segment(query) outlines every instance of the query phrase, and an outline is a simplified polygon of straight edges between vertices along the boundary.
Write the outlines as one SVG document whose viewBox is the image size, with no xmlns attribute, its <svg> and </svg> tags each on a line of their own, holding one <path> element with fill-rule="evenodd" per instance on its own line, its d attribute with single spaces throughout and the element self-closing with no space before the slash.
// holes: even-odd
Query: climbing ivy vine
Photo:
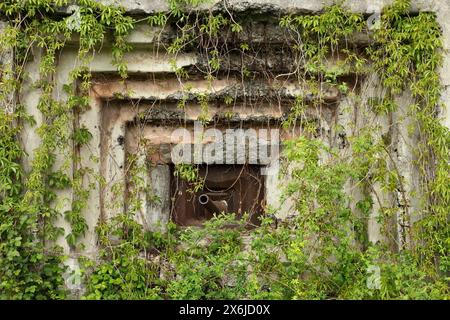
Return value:
<svg viewBox="0 0 450 320">
<path fill-rule="evenodd" d="M 283 168 L 290 178 L 283 191 L 283 198 L 293 199 L 293 209 L 299 214 L 280 222 L 270 210 L 262 219 L 260 227 L 252 230 L 245 229 L 245 217 L 238 222 L 232 214 L 215 217 L 202 228 L 179 229 L 170 221 L 163 232 L 146 232 L 134 218 L 141 204 L 132 198 L 128 211 L 98 224 L 96 231 L 100 248 L 98 259 L 80 258 L 86 291 L 82 297 L 88 299 L 250 299 L 409 298 L 449 298 L 448 277 L 450 270 L 450 234 L 448 219 L 450 205 L 449 160 L 450 132 L 441 123 L 439 117 L 444 106 L 440 104 L 441 86 L 437 69 L 442 65 L 441 31 L 432 12 L 409 16 L 409 0 L 397 0 L 390 6 L 385 8 L 378 28 L 371 33 L 372 43 L 363 54 L 355 54 L 349 38 L 365 29 L 364 16 L 346 11 L 341 5 L 331 6 L 319 15 L 282 16 L 278 26 L 291 37 L 289 43 L 297 64 L 292 75 L 299 83 L 308 85 L 317 97 L 311 103 L 318 108 L 324 101 L 320 94 L 323 84 L 335 87 L 343 94 L 357 95 L 341 77 L 346 73 L 365 74 L 376 71 L 387 93 L 372 103 L 373 111 L 379 118 L 397 111 L 396 98 L 407 89 L 415 100 L 408 108 L 422 142 L 414 150 L 422 179 L 422 207 L 419 221 L 401 231 L 406 240 L 393 250 L 389 241 L 373 244 L 367 240 L 367 219 L 375 206 L 370 194 L 381 184 L 383 192 L 397 194 L 399 204 L 407 201 L 404 179 L 392 158 L 389 142 L 378 138 L 381 134 L 378 127 L 369 124 L 348 139 L 352 155 L 344 157 L 338 149 L 323 142 L 315 125 L 310 123 L 305 115 L 307 97 L 297 96 L 283 127 L 288 129 L 300 120 L 306 126 L 305 135 L 287 142 L 284 148 L 284 160 L 296 166 Z M 87 107 L 91 77 L 88 66 L 107 36 L 112 36 L 112 60 L 122 78 L 128 77 L 124 55 L 132 49 L 126 41 L 126 37 L 138 21 L 122 9 L 87 0 L 45 0 L 27 1 L 8 0 L 0 2 L 0 11 L 10 23 L 0 38 L 0 55 L 14 49 L 13 63 L 0 67 L 0 299 L 64 299 L 68 293 L 64 288 L 65 256 L 57 242 L 63 235 L 71 249 L 82 249 L 79 240 L 89 230 L 83 214 L 93 181 L 102 180 L 82 165 L 80 148 L 89 143 L 92 135 L 85 127 L 75 127 L 72 133 L 66 130 Z M 177 37 L 163 48 L 174 56 L 191 48 L 197 48 L 207 62 L 199 72 L 211 83 L 217 76 L 229 50 L 219 43 L 219 34 L 225 29 L 236 35 L 242 32 L 244 23 L 225 10 L 221 13 L 194 14 L 188 10 L 204 0 L 168 0 L 170 11 L 143 18 L 151 26 L 163 27 L 170 23 L 177 28 Z M 75 37 L 79 37 L 78 62 L 64 87 L 65 99 L 55 98 L 58 53 Z M 31 87 L 40 90 L 40 98 L 36 106 L 41 122 L 25 113 L 20 93 Z M 34 128 L 42 140 L 32 154 L 26 154 L 19 138 L 24 127 Z M 380 222 L 387 228 L 393 216 L 408 216 L 405 206 L 380 207 Z M 59 212 L 57 191 L 65 188 L 72 188 L 74 195 L 70 211 Z M 178 166 L 175 173 L 198 186 L 196 167 Z M 349 181 L 356 182 L 364 196 L 355 203 L 345 190 Z M 195 98 L 202 107 L 202 123 L 208 123 L 209 96 L 198 94 Z M 380 284 L 374 288 L 366 284 L 372 266 L 379 268 Z M 244 56 L 255 53 L 251 43 L 238 43 L 234 49 Z M 339 68 L 329 69 L 327 59 L 330 55 L 346 57 Z M 174 58 L 172 66 L 182 85 L 189 76 L 188 71 L 178 67 Z M 30 83 L 27 66 L 36 61 L 40 78 Z M 55 222 L 62 217 L 70 222 L 71 230 L 62 230 Z M 253 73 L 243 64 L 240 71 L 241 79 L 249 79 Z M 32 158 L 30 168 L 24 168 L 20 162 L 25 157 Z M 58 9 L 65 6 L 69 14 L 60 16 Z M 192 87 L 184 85 L 185 96 L 189 96 Z M 225 97 L 225 104 L 233 104 L 233 97 Z M 180 99 L 179 108 L 185 108 L 185 99 Z M 73 174 L 67 175 L 72 164 Z M 131 177 L 136 186 L 140 182 Z"/>
</svg>

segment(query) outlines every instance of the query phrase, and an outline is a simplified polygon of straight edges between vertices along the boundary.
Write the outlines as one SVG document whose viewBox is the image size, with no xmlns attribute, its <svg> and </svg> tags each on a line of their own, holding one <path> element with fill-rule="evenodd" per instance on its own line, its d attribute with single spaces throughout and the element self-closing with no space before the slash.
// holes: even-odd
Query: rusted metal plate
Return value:
<svg viewBox="0 0 450 320">
<path fill-rule="evenodd" d="M 187 183 L 180 178 L 172 175 L 172 204 L 171 217 L 173 221 L 179 225 L 186 226 L 200 226 L 205 221 L 212 218 L 215 214 L 224 213 L 235 213 L 237 218 L 241 218 L 245 213 L 249 213 L 248 224 L 249 227 L 260 225 L 258 217 L 262 214 L 265 200 L 265 190 L 264 179 L 261 175 L 260 171 L 261 167 L 257 165 L 201 165 L 199 168 L 199 175 L 204 181 L 204 188 L 196 192 L 192 192 L 192 186 Z"/>
</svg>

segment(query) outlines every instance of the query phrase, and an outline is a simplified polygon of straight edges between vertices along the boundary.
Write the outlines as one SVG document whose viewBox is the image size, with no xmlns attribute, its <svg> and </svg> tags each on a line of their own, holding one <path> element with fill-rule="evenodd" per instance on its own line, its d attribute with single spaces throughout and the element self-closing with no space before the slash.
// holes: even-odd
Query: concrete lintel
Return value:
<svg viewBox="0 0 450 320">
<path fill-rule="evenodd" d="M 282 14 L 297 13 L 314 13 L 322 10 L 326 7 L 341 2 L 340 0 L 264 0 L 211 0 L 192 8 L 188 8 L 188 10 L 197 11 L 219 11 L 227 10 L 237 12 L 251 11 L 256 13 L 273 12 Z M 122 6 L 129 14 L 136 15 L 141 15 L 154 14 L 160 12 L 168 12 L 170 8 L 167 0 L 137 1 L 139 0 L 99 0 L 98 2 L 109 5 L 114 4 Z M 377 9 L 378 3 L 382 6 L 391 4 L 393 0 L 345 0 L 344 6 L 354 12 L 366 14 L 374 13 Z M 412 0 L 411 12 L 428 11 L 433 11 L 438 0 Z M 69 13 L 69 7 L 64 7 L 59 10 L 63 13 Z"/>
<path fill-rule="evenodd" d="M 159 100 L 178 101 L 181 99 L 188 101 L 195 100 L 198 94 L 207 94 L 212 98 L 219 98 L 229 96 L 236 100 L 241 98 L 276 97 L 282 99 L 292 99 L 298 96 L 303 96 L 307 101 L 311 101 L 319 97 L 311 93 L 311 89 L 306 85 L 302 86 L 295 82 L 288 80 L 269 83 L 263 81 L 243 82 L 239 78 L 217 79 L 210 82 L 206 80 L 191 80 L 181 83 L 174 77 L 168 77 L 164 79 L 133 80 L 132 79 L 121 82 L 116 80 L 107 80 L 101 81 L 97 80 L 93 82 L 92 92 L 106 100 L 128 99 L 139 100 Z M 337 101 L 341 95 L 338 89 L 333 86 L 324 85 L 321 89 L 319 95 L 322 100 L 327 103 L 333 103 Z"/>
</svg>

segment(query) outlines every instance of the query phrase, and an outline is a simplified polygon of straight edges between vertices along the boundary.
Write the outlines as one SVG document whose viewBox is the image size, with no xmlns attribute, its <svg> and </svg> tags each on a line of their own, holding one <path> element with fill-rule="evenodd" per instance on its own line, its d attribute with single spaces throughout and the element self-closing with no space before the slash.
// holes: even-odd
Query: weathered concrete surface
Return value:
<svg viewBox="0 0 450 320">
<path fill-rule="evenodd" d="M 149 169 L 150 174 L 147 193 L 145 193 L 146 205 L 146 224 L 148 225 L 150 230 L 164 230 L 169 220 L 169 216 L 168 212 L 170 212 L 171 197 L 170 182 L 171 182 L 170 175 L 171 173 L 168 165 L 158 165 Z"/>
<path fill-rule="evenodd" d="M 443 123 L 450 129 L 450 18 L 450 1 L 440 1 L 436 7 L 437 19 L 441 26 L 443 34 L 444 58 L 443 65 L 441 69 L 440 74 L 441 83 L 444 87 L 444 91 L 442 97 L 442 101 L 446 108 L 442 111 Z"/>
<path fill-rule="evenodd" d="M 173 75 L 169 75 L 155 80 L 129 80 L 125 81 L 109 80 L 102 81 L 101 79 L 95 80 L 92 89 L 94 93 L 107 100 L 121 99 L 158 100 L 177 101 L 181 99 L 188 101 L 195 100 L 200 94 L 208 94 L 210 100 L 219 99 L 229 96 L 235 101 L 245 98 L 267 98 L 290 99 L 300 96 L 305 96 L 308 101 L 320 98 L 327 103 L 333 103 L 337 101 L 341 95 L 338 89 L 333 86 L 324 85 L 319 93 L 313 93 L 312 89 L 305 84 L 299 84 L 292 80 L 276 81 L 269 82 L 263 79 L 255 79 L 252 81 L 243 81 L 235 76 L 231 76 L 210 81 L 201 79 L 197 80 L 187 80 L 182 83 Z M 156 69 L 153 64 L 152 69 Z"/>
<path fill-rule="evenodd" d="M 246 0 L 210 0 L 196 7 L 195 10 L 221 10 L 225 9 L 238 12 L 242 11 L 263 12 L 292 13 L 313 13 L 321 10 L 326 6 L 332 5 L 342 1 L 338 0 Z M 154 0 L 150 1 L 138 0 L 101 0 L 101 2 L 106 4 L 117 3 L 124 7 L 129 12 L 133 14 L 149 14 L 169 10 L 168 2 L 165 0 Z M 346 0 L 343 5 L 356 12 L 366 13 L 370 14 L 376 12 L 377 6 L 392 3 L 392 0 Z M 412 11 L 427 10 L 433 10 L 434 6 L 446 0 L 412 0 Z"/>
</svg>

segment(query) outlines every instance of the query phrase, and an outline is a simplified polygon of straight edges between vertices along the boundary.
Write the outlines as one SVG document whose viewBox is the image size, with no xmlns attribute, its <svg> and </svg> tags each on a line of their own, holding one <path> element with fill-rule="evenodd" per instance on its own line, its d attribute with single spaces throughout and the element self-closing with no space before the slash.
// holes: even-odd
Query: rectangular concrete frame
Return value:
<svg viewBox="0 0 450 320">
<path fill-rule="evenodd" d="M 86 246 L 84 253 L 94 257 L 97 251 L 95 234 L 93 230 L 98 221 L 109 218 L 125 210 L 122 198 L 125 193 L 126 183 L 125 169 L 126 171 L 125 144 L 120 140 L 127 136 L 127 123 L 131 122 L 136 116 L 137 112 L 130 107 L 110 108 L 109 103 L 120 97 L 125 97 L 132 100 L 158 99 L 162 100 L 181 91 L 181 86 L 177 81 L 129 80 L 122 82 L 117 79 L 101 81 L 96 80 L 95 74 L 102 74 L 115 71 L 114 67 L 106 68 L 106 63 L 101 55 L 95 58 L 91 66 L 91 71 L 95 77 L 89 95 L 89 110 L 79 115 L 79 126 L 87 128 L 93 135 L 92 141 L 79 152 L 83 155 L 81 166 L 91 169 L 97 175 L 104 178 L 104 184 L 96 183 L 96 187 L 91 191 L 88 206 L 85 211 L 85 216 L 90 229 L 83 242 Z M 158 59 L 148 54 L 145 60 L 141 60 L 144 53 L 136 52 L 140 72 L 149 74 L 164 72 L 169 74 L 174 72 L 171 67 L 163 62 L 170 58 L 161 59 L 162 64 L 151 63 Z M 190 92 L 217 92 L 235 84 L 234 80 L 218 80 L 213 82 L 211 91 L 207 81 L 200 80 L 190 83 L 194 89 Z M 277 206 L 277 200 L 274 196 L 277 182 L 276 177 L 271 176 L 267 182 L 269 190 L 267 200 L 270 205 Z M 75 52 L 69 51 L 63 53 L 59 62 L 61 66 L 66 66 L 76 59 Z M 201 110 L 194 104 L 186 108 L 186 114 L 187 120 L 196 120 Z M 177 60 L 178 66 L 186 66 L 196 61 L 194 57 L 184 56 Z M 145 194 L 142 194 L 143 210 L 149 207 L 145 199 Z M 135 56 L 130 56 L 130 72 L 133 72 L 133 63 Z M 138 218 L 143 224 L 147 224 L 142 217 L 147 216 L 144 211 Z M 159 220 L 167 221 L 167 217 L 154 218 L 154 222 Z M 299 88 L 292 88 L 292 94 L 298 93 Z M 245 115 L 241 109 L 242 119 L 255 113 Z M 140 162 L 145 161 L 145 155 L 141 154 Z M 281 117 L 282 113 L 275 113 L 273 117 Z M 210 113 L 216 112 L 215 108 L 211 106 Z M 157 175 L 156 179 L 161 181 L 157 173 L 151 173 Z M 70 193 L 66 192 L 63 196 L 68 197 Z M 156 226 L 148 225 L 149 230 Z M 123 104 L 128 104 L 127 100 L 123 100 Z M 273 190 L 269 189 L 271 185 L 275 186 Z M 87 186 L 93 181 L 86 181 Z M 161 214 L 159 208 L 155 213 Z M 266 114 L 259 110 L 262 115 Z"/>
</svg>

